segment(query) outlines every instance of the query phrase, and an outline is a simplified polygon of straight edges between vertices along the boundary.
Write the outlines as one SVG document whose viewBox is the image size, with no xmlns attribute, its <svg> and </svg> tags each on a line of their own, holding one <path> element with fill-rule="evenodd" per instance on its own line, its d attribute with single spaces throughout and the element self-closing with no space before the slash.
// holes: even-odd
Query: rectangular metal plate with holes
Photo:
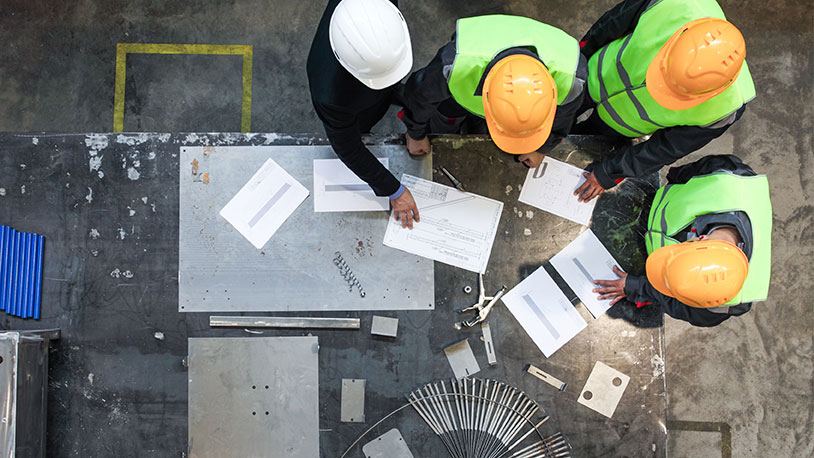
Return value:
<svg viewBox="0 0 814 458">
<path fill-rule="evenodd" d="M 482 323 L 481 327 L 482 329 L 482 339 L 484 343 L 488 361 L 489 365 L 497 365 L 496 353 L 494 347 L 493 340 L 489 324 L 487 323 Z"/>
<path fill-rule="evenodd" d="M 369 442 L 361 448 L 366 458 L 415 458 L 403 438 L 399 430 L 394 428 Z"/>
<path fill-rule="evenodd" d="M 629 382 L 630 377 L 608 366 L 601 362 L 597 361 L 579 397 L 578 402 L 610 418 L 613 414 Z"/>
<path fill-rule="evenodd" d="M 189 407 L 189 456 L 196 458 L 237 458 L 275 456 L 310 458 L 319 456 L 318 398 L 318 337 L 304 336 L 300 337 L 242 338 L 192 338 L 188 339 Z"/>
<path fill-rule="evenodd" d="M 242 328 L 249 327 L 280 328 L 302 328 L 325 329 L 360 329 L 360 319 L 356 318 L 331 318 L 327 317 L 323 318 L 307 317 L 261 317 L 239 316 L 210 316 L 210 327 L 238 327 Z"/>
<path fill-rule="evenodd" d="M 371 331 L 372 334 L 388 337 L 397 337 L 398 324 L 398 320 L 399 319 L 374 315 L 372 318 Z"/>
<path fill-rule="evenodd" d="M 313 160 L 337 157 L 330 146 L 293 146 L 200 147 L 182 147 L 180 156 L 179 213 L 179 310 L 184 312 L 273 311 L 428 310 L 434 309 L 434 278 L 433 261 L 381 245 L 390 215 L 386 212 L 366 212 L 314 213 L 312 194 L 294 212 L 262 249 L 256 249 L 218 213 L 267 159 L 271 158 L 309 190 L 313 190 Z M 397 178 L 406 173 L 431 180 L 431 158 L 415 159 L 409 157 L 402 145 L 369 146 L 376 156 L 389 157 L 389 168 Z M 337 250 L 367 294 L 363 298 L 355 286 L 351 290 L 333 260 Z"/>
<path fill-rule="evenodd" d="M 345 422 L 365 423 L 364 406 L 366 379 L 342 379 L 341 402 L 341 406 L 340 421 Z"/>
<path fill-rule="evenodd" d="M 456 378 L 461 379 L 472 375 L 479 372 L 480 368 L 467 339 L 463 339 L 444 348 L 445 353 Z"/>
</svg>

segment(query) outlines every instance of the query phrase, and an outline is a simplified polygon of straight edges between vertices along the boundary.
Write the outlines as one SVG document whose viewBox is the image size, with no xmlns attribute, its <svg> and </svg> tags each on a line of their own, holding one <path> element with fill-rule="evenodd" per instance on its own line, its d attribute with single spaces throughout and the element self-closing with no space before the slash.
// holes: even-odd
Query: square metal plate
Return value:
<svg viewBox="0 0 814 458">
<path fill-rule="evenodd" d="M 629 382 L 630 377 L 610 367 L 599 361 L 597 361 L 579 397 L 578 402 L 610 418 L 613 414 Z"/>
<path fill-rule="evenodd" d="M 189 458 L 262 458 L 270 456 L 283 456 L 295 458 L 313 458 L 319 456 L 318 404 L 319 400 L 318 379 L 318 337 L 301 337 L 245 338 L 190 338 L 188 342 L 189 398 Z"/>
<path fill-rule="evenodd" d="M 337 157 L 330 146 L 292 146 L 204 147 L 182 147 L 180 156 L 179 265 L 179 311 L 273 311 L 430 310 L 434 308 L 433 261 L 382 246 L 390 212 L 314 213 L 313 206 L 313 160 Z M 258 250 L 218 213 L 269 157 L 276 162 L 312 193 L 292 214 L 263 248 Z M 431 179 L 431 158 L 411 159 L 402 145 L 370 146 L 375 155 L 389 158 L 390 170 L 398 177 L 405 173 Z M 366 292 L 364 298 L 355 287 L 351 291 L 333 260 L 336 251 L 340 252 L 347 264 Z"/>
<path fill-rule="evenodd" d="M 398 320 L 399 319 L 374 315 L 372 318 L 371 330 L 371 334 L 388 337 L 397 337 L 398 325 Z"/>
<path fill-rule="evenodd" d="M 399 430 L 394 428 L 368 443 L 363 446 L 362 450 L 366 458 L 415 458 L 405 442 Z"/>
</svg>

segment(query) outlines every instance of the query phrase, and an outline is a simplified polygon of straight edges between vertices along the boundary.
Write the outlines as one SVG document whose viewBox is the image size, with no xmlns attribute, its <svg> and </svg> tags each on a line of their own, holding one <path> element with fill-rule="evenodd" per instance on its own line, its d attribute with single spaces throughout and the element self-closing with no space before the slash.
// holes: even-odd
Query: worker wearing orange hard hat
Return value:
<svg viewBox="0 0 814 458">
<path fill-rule="evenodd" d="M 569 132 L 577 110 L 582 102 L 588 61 L 580 54 L 578 41 L 559 29 L 526 17 L 503 15 L 488 15 L 458 19 L 454 39 L 442 47 L 426 67 L 412 74 L 406 83 L 403 98 L 405 109 L 399 116 L 407 127 L 406 141 L 410 154 L 425 155 L 430 149 L 427 133 L 488 133 L 497 146 L 528 166 L 535 167 L 542 162 L 545 152 L 557 145 Z"/>
<path fill-rule="evenodd" d="M 746 47 L 741 31 L 727 21 L 716 0 L 626 0 L 604 14 L 581 40 L 581 49 L 589 61 L 588 96 L 579 112 L 581 122 L 574 127 L 572 133 L 609 135 L 628 138 L 645 137 L 645 141 L 624 148 L 615 154 L 592 164 L 586 182 L 574 192 L 580 201 L 589 201 L 625 178 L 651 173 L 700 148 L 725 132 L 744 112 L 745 104 L 755 97 L 755 88 L 745 59 Z M 587 119 L 583 119 L 589 109 L 594 109 Z"/>
<path fill-rule="evenodd" d="M 766 300 L 770 280 L 772 211 L 766 175 L 759 175 L 733 155 L 705 156 L 694 163 L 671 169 L 667 176 L 668 184 L 658 190 L 651 208 L 645 240 L 648 256 L 646 262 L 646 276 L 627 275 L 616 266 L 617 280 L 599 280 L 594 291 L 600 294 L 600 299 L 611 299 L 612 304 L 626 298 L 640 306 L 654 304 L 671 316 L 698 326 L 714 326 L 735 315 L 740 315 L 750 310 L 752 302 Z"/>
</svg>

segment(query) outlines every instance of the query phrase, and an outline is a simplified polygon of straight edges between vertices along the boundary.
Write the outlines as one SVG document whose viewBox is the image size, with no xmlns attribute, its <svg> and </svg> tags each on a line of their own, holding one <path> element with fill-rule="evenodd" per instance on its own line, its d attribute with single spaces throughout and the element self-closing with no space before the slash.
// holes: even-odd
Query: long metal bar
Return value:
<svg viewBox="0 0 814 458">
<path fill-rule="evenodd" d="M 210 327 L 237 327 L 241 328 L 252 327 L 275 328 L 320 328 L 343 329 L 360 329 L 360 319 L 356 318 L 333 318 L 311 317 L 262 317 L 240 316 L 210 316 Z"/>
</svg>

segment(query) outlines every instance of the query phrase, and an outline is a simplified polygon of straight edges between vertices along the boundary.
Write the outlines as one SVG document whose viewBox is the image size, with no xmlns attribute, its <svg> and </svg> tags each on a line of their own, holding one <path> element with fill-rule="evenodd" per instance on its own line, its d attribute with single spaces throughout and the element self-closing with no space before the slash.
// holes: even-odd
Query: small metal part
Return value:
<svg viewBox="0 0 814 458">
<path fill-rule="evenodd" d="M 610 367 L 599 361 L 597 361 L 588 378 L 577 402 L 600 413 L 605 416 L 611 418 L 628 384 L 630 377 Z"/>
<path fill-rule="evenodd" d="M 485 346 L 488 361 L 489 365 L 497 365 L 496 353 L 494 347 L 491 331 L 488 323 L 481 323 L 482 334 L 482 338 Z"/>
<path fill-rule="evenodd" d="M 463 292 L 466 294 L 470 294 L 472 291 L 472 287 L 468 285 L 467 285 L 463 287 Z"/>
<path fill-rule="evenodd" d="M 452 175 L 445 167 L 441 167 L 440 169 L 443 174 L 452 182 L 456 189 L 457 189 L 462 192 L 466 192 L 461 182 Z"/>
<path fill-rule="evenodd" d="M 366 458 L 415 458 L 405 442 L 399 430 L 394 428 L 369 442 L 361 448 Z"/>
<path fill-rule="evenodd" d="M 469 344 L 468 339 L 465 338 L 443 348 L 456 379 L 461 379 L 472 375 L 480 371 L 480 368 Z"/>
<path fill-rule="evenodd" d="M 366 294 L 363 287 L 356 277 L 354 273 L 347 264 L 340 252 L 336 251 L 332 261 L 337 267 L 341 276 L 348 285 L 349 289 L 349 292 L 353 292 L 354 286 L 359 290 L 360 297 L 364 298 Z"/>
<path fill-rule="evenodd" d="M 374 315 L 372 319 L 371 330 L 371 334 L 388 337 L 397 337 L 398 324 L 398 320 L 399 319 Z"/>
<path fill-rule="evenodd" d="M 210 327 L 233 327 L 248 328 L 252 327 L 275 328 L 302 328 L 347 329 L 360 329 L 360 319 L 356 318 L 292 317 L 262 317 L 240 316 L 210 316 Z"/>
<path fill-rule="evenodd" d="M 469 311 L 477 311 L 477 315 L 469 320 L 464 320 L 455 324 L 454 327 L 459 330 L 463 327 L 472 327 L 484 321 L 488 316 L 492 308 L 507 290 L 506 284 L 493 295 L 495 296 L 486 296 L 483 280 L 483 274 L 479 274 L 479 291 L 478 302 L 470 306 L 458 310 L 458 314 Z"/>
<path fill-rule="evenodd" d="M 365 391 L 366 379 L 342 379 L 340 422 L 346 422 L 365 423 L 364 409 Z"/>
<path fill-rule="evenodd" d="M 524 371 L 553 386 L 560 391 L 564 391 L 568 383 L 563 382 L 538 368 L 530 364 L 528 364 L 524 367 Z"/>
</svg>

